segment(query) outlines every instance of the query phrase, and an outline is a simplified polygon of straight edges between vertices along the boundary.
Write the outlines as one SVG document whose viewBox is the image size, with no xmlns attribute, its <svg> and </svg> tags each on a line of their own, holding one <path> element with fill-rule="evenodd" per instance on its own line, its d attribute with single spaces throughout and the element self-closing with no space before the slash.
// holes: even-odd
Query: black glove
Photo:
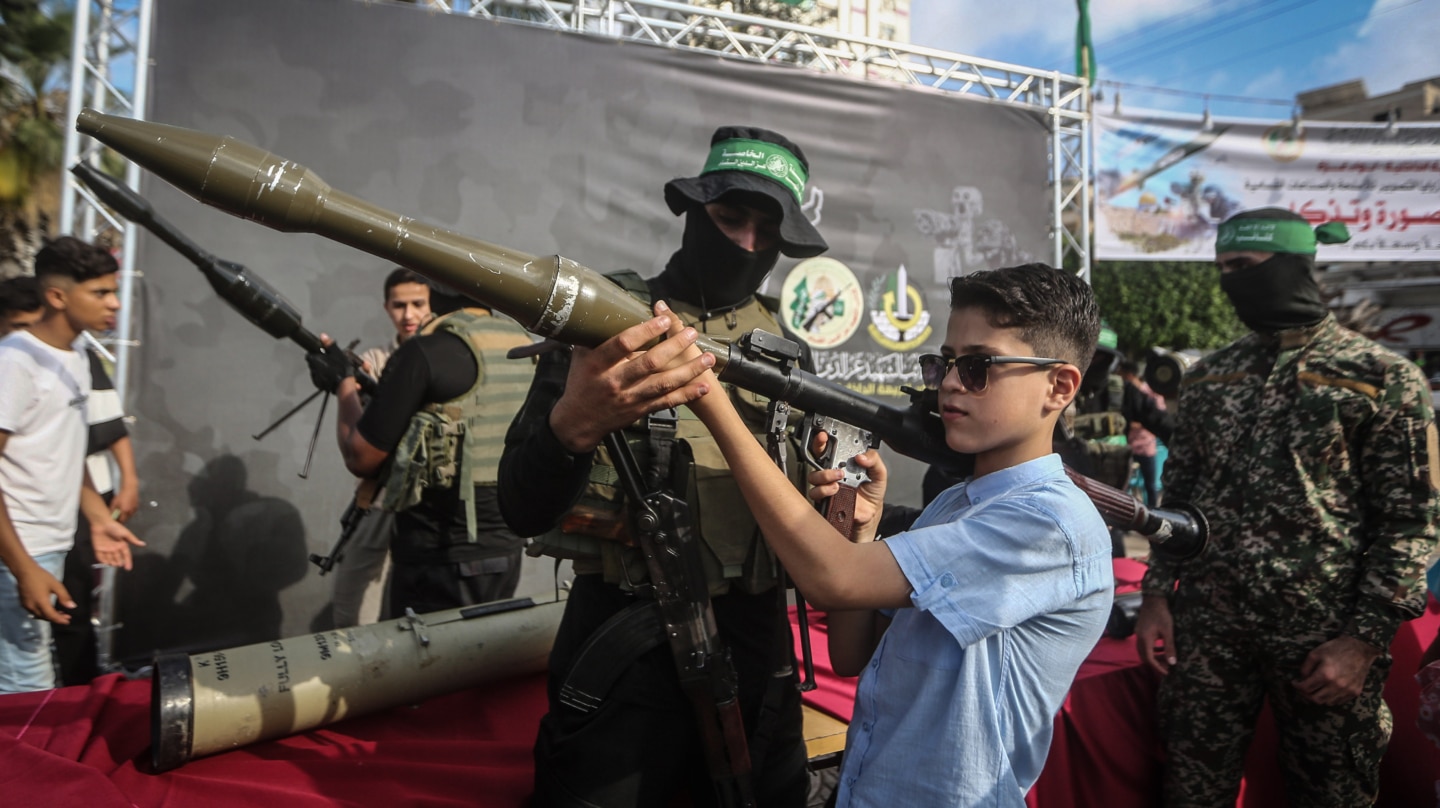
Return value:
<svg viewBox="0 0 1440 808">
<path fill-rule="evenodd" d="M 322 351 L 307 353 L 306 360 L 309 366 L 312 382 L 320 391 L 335 394 L 343 380 L 355 376 L 355 366 L 348 354 L 336 344 L 332 343 Z"/>
</svg>

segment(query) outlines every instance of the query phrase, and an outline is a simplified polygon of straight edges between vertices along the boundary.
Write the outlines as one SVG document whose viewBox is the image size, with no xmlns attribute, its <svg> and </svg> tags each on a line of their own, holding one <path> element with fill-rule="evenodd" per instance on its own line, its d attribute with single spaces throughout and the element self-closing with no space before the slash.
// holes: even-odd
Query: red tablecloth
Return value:
<svg viewBox="0 0 1440 808">
<path fill-rule="evenodd" d="M 109 675 L 87 686 L 0 698 L 0 803 L 9 806 L 83 807 L 146 806 L 226 808 L 336 806 L 523 806 L 532 790 L 531 752 L 537 723 L 545 708 L 544 675 L 534 675 L 341 722 L 321 729 L 196 760 L 163 775 L 149 772 L 150 683 Z"/>
<path fill-rule="evenodd" d="M 180 807 L 440 805 L 523 806 L 531 789 L 531 750 L 537 722 L 545 707 L 543 675 L 528 676 L 338 723 L 325 728 L 197 760 L 169 773 L 149 772 L 149 683 L 110 675 L 88 686 L 0 697 L 0 793 L 6 806 L 169 806 Z M 1047 767 L 1027 801 L 1035 808 L 1157 806 L 1161 756 L 1152 726 L 1155 676 L 1139 665 L 1131 641 L 1102 640 L 1083 667 L 1060 715 Z M 1413 675 L 1421 651 L 1440 625 L 1440 606 L 1432 601 L 1426 617 L 1407 624 L 1391 649 L 1396 662 L 1385 695 L 1396 717 L 1395 732 L 1384 764 L 1381 806 L 1432 805 L 1440 754 L 1414 726 L 1418 695 Z M 1263 722 L 1249 761 L 1242 806 L 1284 806 L 1273 757 L 1274 730 Z M 837 678 L 828 669 L 823 615 L 811 629 L 819 688 L 806 696 L 811 705 L 848 720 L 854 680 Z M 1121 590 L 1138 581 L 1139 566 L 1117 561 Z"/>
<path fill-rule="evenodd" d="M 1133 640 L 1102 639 L 1082 668 L 1056 721 L 1056 731 L 1045 769 L 1026 801 L 1033 808 L 1082 808 L 1089 805 L 1117 808 L 1158 806 L 1163 758 L 1154 724 L 1155 691 L 1159 676 L 1139 664 Z M 1435 782 L 1440 776 L 1440 751 L 1417 729 L 1418 687 L 1414 678 L 1420 656 L 1440 626 L 1440 605 L 1431 599 L 1426 615 L 1403 626 L 1391 647 L 1394 662 L 1385 690 L 1385 699 L 1394 714 L 1394 731 L 1381 770 L 1381 792 L 1378 807 L 1409 808 L 1436 804 Z M 1248 808 L 1280 808 L 1287 805 L 1275 755 L 1276 731 L 1268 709 L 1263 713 L 1248 757 L 1238 805 Z M 1145 566 L 1138 561 L 1116 560 L 1117 592 L 1136 589 Z"/>
</svg>

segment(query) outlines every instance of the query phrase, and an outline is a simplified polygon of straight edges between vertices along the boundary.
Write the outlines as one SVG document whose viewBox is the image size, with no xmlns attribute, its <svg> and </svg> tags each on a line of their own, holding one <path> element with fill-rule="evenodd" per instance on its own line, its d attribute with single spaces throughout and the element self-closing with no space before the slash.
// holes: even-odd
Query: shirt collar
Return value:
<svg viewBox="0 0 1440 808">
<path fill-rule="evenodd" d="M 967 482 L 965 492 L 970 504 L 978 504 L 984 501 L 1001 495 L 1013 489 L 1029 485 L 1041 480 L 1064 474 L 1063 465 L 1059 454 L 1051 453 L 1020 464 L 993 472 Z"/>
</svg>

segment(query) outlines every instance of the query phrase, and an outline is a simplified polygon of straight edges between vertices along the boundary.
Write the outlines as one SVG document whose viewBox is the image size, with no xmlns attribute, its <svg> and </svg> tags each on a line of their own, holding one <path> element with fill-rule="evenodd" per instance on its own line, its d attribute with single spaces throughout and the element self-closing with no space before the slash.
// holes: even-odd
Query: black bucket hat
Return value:
<svg viewBox="0 0 1440 808">
<path fill-rule="evenodd" d="M 716 130 L 712 137 L 710 153 L 699 176 L 673 179 L 664 186 L 665 200 L 672 213 L 679 215 L 695 205 L 703 205 L 717 200 L 727 192 L 739 190 L 764 194 L 778 202 L 782 215 L 780 226 L 781 253 L 793 258 L 809 258 L 828 250 L 828 245 L 802 212 L 801 201 L 809 170 L 808 162 L 800 148 L 784 136 L 769 130 L 754 127 L 724 126 Z"/>
</svg>

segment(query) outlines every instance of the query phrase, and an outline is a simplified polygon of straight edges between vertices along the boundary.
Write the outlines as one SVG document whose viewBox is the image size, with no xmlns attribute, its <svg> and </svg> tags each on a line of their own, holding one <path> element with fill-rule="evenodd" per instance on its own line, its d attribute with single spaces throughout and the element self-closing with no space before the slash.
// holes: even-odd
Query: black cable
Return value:
<svg viewBox="0 0 1440 808">
<path fill-rule="evenodd" d="M 1293 106 L 1295 102 L 1291 99 L 1277 99 L 1215 93 L 1158 86 L 1144 85 L 1111 80 L 1103 80 L 1097 83 L 1102 86 L 1111 86 L 1121 89 L 1132 89 L 1144 93 L 1152 93 L 1201 98 L 1208 100 L 1286 106 Z"/>
<path fill-rule="evenodd" d="M 1246 58 L 1261 53 L 1272 53 L 1289 47 L 1319 35 L 1350 25 L 1363 22 L 1373 16 L 1368 12 L 1361 17 L 1329 25 L 1299 36 L 1289 36 L 1281 43 L 1230 55 L 1223 60 L 1198 67 L 1190 68 L 1183 74 L 1178 74 L 1162 79 L 1160 83 L 1180 78 L 1213 68 L 1233 64 Z M 1376 17 L 1414 5 L 1425 0 L 1411 0 L 1409 2 L 1372 15 Z"/>
<path fill-rule="evenodd" d="M 1191 31 L 1195 36 L 1171 44 L 1168 39 L 1147 44 L 1137 49 L 1132 49 L 1121 55 L 1109 57 L 1106 61 L 1113 66 L 1117 63 L 1123 65 L 1127 63 L 1134 64 L 1154 58 L 1154 48 L 1163 47 L 1168 53 L 1245 28 L 1316 2 L 1316 0 L 1300 0 L 1268 13 L 1241 19 L 1228 17 L 1221 21 L 1233 21 L 1233 24 L 1219 29 Z M 1256 5 L 1252 11 L 1263 7 Z"/>
<path fill-rule="evenodd" d="M 1235 0 L 1219 0 L 1213 3 L 1201 3 L 1191 10 L 1168 16 L 1125 33 L 1118 35 L 1112 39 L 1096 44 L 1097 50 L 1108 48 L 1137 37 L 1147 35 L 1156 29 L 1163 28 L 1171 24 L 1202 13 L 1215 14 L 1220 7 Z M 1279 0 L 1265 0 L 1269 2 L 1274 2 Z M 1249 0 L 1240 0 L 1245 3 Z"/>
</svg>

